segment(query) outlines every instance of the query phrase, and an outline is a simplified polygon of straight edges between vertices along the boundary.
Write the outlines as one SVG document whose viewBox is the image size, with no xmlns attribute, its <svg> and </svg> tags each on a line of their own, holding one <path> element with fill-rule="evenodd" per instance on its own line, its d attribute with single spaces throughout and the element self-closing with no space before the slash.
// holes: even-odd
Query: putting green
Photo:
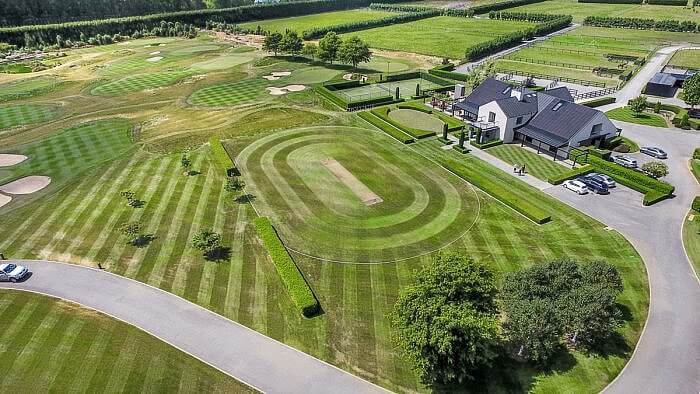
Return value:
<svg viewBox="0 0 700 394">
<path fill-rule="evenodd" d="M 444 122 L 430 114 L 415 110 L 409 109 L 395 109 L 389 112 L 389 117 L 397 122 L 412 128 L 422 130 L 433 131 L 437 133 L 442 132 L 443 128 Z"/>
<path fill-rule="evenodd" d="M 327 81 L 340 74 L 339 70 L 334 70 L 321 67 L 314 67 L 306 69 L 291 72 L 293 74 L 283 80 L 287 83 L 304 84 L 313 84 Z"/>
<path fill-rule="evenodd" d="M 347 127 L 319 127 L 293 130 L 270 135 L 251 144 L 240 155 L 237 161 L 246 179 L 246 190 L 255 197 L 253 203 L 261 214 L 270 217 L 287 246 L 297 252 L 328 260 L 346 262 L 384 262 L 421 255 L 446 246 L 468 232 L 478 215 L 479 203 L 476 194 L 471 187 L 431 162 L 399 145 L 383 134 L 363 129 Z M 337 161 L 351 179 L 342 179 L 325 165 L 329 159 Z M 382 199 L 382 203 L 366 204 L 357 190 L 365 189 Z"/>
<path fill-rule="evenodd" d="M 407 64 L 397 60 L 383 57 L 373 56 L 369 62 L 365 63 L 360 63 L 359 66 L 361 68 L 374 70 L 380 72 L 393 72 L 404 71 L 412 68 Z"/>
<path fill-rule="evenodd" d="M 254 58 L 253 56 L 249 56 L 234 54 L 225 55 L 212 59 L 196 63 L 192 65 L 193 69 L 205 71 L 212 71 L 228 69 L 237 65 L 243 64 L 253 60 Z"/>
</svg>

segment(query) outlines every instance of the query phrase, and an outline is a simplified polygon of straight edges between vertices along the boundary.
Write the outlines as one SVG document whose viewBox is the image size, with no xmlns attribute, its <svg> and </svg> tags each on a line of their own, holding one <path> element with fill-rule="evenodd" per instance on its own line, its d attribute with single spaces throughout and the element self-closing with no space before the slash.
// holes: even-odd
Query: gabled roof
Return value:
<svg viewBox="0 0 700 394">
<path fill-rule="evenodd" d="M 550 139 L 557 140 L 568 141 L 584 126 L 601 113 L 600 111 L 581 105 L 561 99 L 554 99 L 544 109 L 538 112 L 526 126 L 529 130 L 546 132 Z"/>
<path fill-rule="evenodd" d="M 674 76 L 670 74 L 664 73 L 656 73 L 649 81 L 649 83 L 651 83 L 659 85 L 670 86 L 674 86 L 677 80 L 678 79 Z"/>
<path fill-rule="evenodd" d="M 504 82 L 492 78 L 488 78 L 471 92 L 464 100 L 454 104 L 458 108 L 463 109 L 473 113 L 477 113 L 479 107 L 487 103 L 498 100 L 511 97 L 511 92 L 514 87 Z M 533 93 L 528 89 L 523 89 L 524 94 Z"/>
<path fill-rule="evenodd" d="M 552 89 L 548 89 L 541 92 L 541 93 L 554 97 L 565 100 L 570 102 L 574 102 L 574 100 L 569 91 L 567 87 L 563 86 Z"/>
<path fill-rule="evenodd" d="M 496 101 L 496 102 L 507 117 L 513 117 L 536 113 L 538 110 L 538 99 L 536 94 L 532 93 L 524 93 L 522 100 L 519 100 L 515 97 L 504 98 Z"/>
</svg>

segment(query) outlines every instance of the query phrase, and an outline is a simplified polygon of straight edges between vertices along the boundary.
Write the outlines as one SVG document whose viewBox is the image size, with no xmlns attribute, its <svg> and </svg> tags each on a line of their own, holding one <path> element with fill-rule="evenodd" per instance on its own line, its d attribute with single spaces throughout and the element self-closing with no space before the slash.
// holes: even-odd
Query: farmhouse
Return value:
<svg viewBox="0 0 700 394">
<path fill-rule="evenodd" d="M 553 154 L 566 156 L 570 148 L 588 145 L 596 145 L 618 134 L 618 129 L 601 111 L 574 103 L 572 97 L 567 88 L 562 87 L 536 92 L 526 88 L 516 87 L 495 79 L 487 79 L 466 97 L 453 104 L 453 114 L 464 119 L 480 130 L 478 144 L 500 139 L 505 143 L 519 142 Z"/>
</svg>

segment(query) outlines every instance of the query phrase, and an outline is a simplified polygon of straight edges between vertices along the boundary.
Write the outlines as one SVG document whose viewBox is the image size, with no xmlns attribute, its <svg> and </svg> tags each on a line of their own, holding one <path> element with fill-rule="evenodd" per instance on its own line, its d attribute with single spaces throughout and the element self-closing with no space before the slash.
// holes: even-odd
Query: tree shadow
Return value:
<svg viewBox="0 0 700 394">
<path fill-rule="evenodd" d="M 152 241 L 156 239 L 156 238 L 155 234 L 143 234 L 145 235 L 141 235 L 135 239 L 131 242 L 132 245 L 138 248 L 143 248 L 149 246 Z"/>
<path fill-rule="evenodd" d="M 222 246 L 208 251 L 203 254 L 206 260 L 215 262 L 228 261 L 230 258 L 231 252 L 231 248 Z"/>
<path fill-rule="evenodd" d="M 194 170 L 190 170 L 186 172 L 187 177 L 188 176 L 193 176 L 200 175 L 201 173 L 200 171 Z"/>
<path fill-rule="evenodd" d="M 239 204 L 245 204 L 250 203 L 256 199 L 256 197 L 254 195 L 250 194 L 244 194 L 234 199 L 235 202 Z"/>
<path fill-rule="evenodd" d="M 137 199 L 135 199 L 131 201 L 129 205 L 134 208 L 141 208 L 146 205 L 146 201 Z"/>
</svg>

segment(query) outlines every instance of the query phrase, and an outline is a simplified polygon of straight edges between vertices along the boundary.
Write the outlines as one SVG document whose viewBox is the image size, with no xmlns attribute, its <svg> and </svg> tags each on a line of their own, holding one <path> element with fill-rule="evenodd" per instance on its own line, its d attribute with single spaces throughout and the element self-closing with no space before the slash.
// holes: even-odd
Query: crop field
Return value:
<svg viewBox="0 0 700 394">
<path fill-rule="evenodd" d="M 374 48 L 416 53 L 453 59 L 462 59 L 468 47 L 491 39 L 495 36 L 502 35 L 522 30 L 534 24 L 528 22 L 465 18 L 441 16 L 407 23 L 375 28 L 346 34 L 342 36 L 357 36 L 366 41 Z"/>
<path fill-rule="evenodd" d="M 178 82 L 191 74 L 186 71 L 173 71 L 171 72 L 163 72 L 135 75 L 97 86 L 91 90 L 91 94 L 99 96 L 115 96 L 140 91 L 168 86 Z"/>
<path fill-rule="evenodd" d="M 681 50 L 676 52 L 669 61 L 668 64 L 669 65 L 686 68 L 695 69 L 700 69 L 700 50 L 694 49 L 689 49 L 687 50 Z"/>
<path fill-rule="evenodd" d="M 253 393 L 252 389 L 198 360 L 143 332 L 136 328 L 91 310 L 85 309 L 73 304 L 37 294 L 6 290 L 1 290 L 0 295 L 0 337 L 5 338 L 5 343 L 0 349 L 0 367 L 4 372 L 0 377 L 2 387 L 20 387 L 22 392 L 138 392 L 151 391 L 155 388 L 169 393 L 222 392 Z"/>
<path fill-rule="evenodd" d="M 660 19 L 691 20 L 696 21 L 700 20 L 700 14 L 691 11 L 682 6 L 676 6 L 641 4 L 614 4 L 592 3 L 579 3 L 575 0 L 548 0 L 543 2 L 526 5 L 509 9 L 507 11 L 518 12 L 526 12 L 573 15 L 575 22 L 580 22 L 588 16 L 623 17 L 627 18 Z"/>
<path fill-rule="evenodd" d="M 259 26 L 262 30 L 267 31 L 284 33 L 287 29 L 295 31 L 298 33 L 315 28 L 320 28 L 355 22 L 379 19 L 390 16 L 395 15 L 395 13 L 365 9 L 349 10 L 345 11 L 329 12 L 317 14 L 250 22 L 239 24 L 243 29 L 254 30 Z"/>
<path fill-rule="evenodd" d="M 0 106 L 0 130 L 17 126 L 41 123 L 51 120 L 60 115 L 61 111 L 60 107 L 53 105 L 29 104 L 20 104 L 18 105 Z"/>
</svg>

